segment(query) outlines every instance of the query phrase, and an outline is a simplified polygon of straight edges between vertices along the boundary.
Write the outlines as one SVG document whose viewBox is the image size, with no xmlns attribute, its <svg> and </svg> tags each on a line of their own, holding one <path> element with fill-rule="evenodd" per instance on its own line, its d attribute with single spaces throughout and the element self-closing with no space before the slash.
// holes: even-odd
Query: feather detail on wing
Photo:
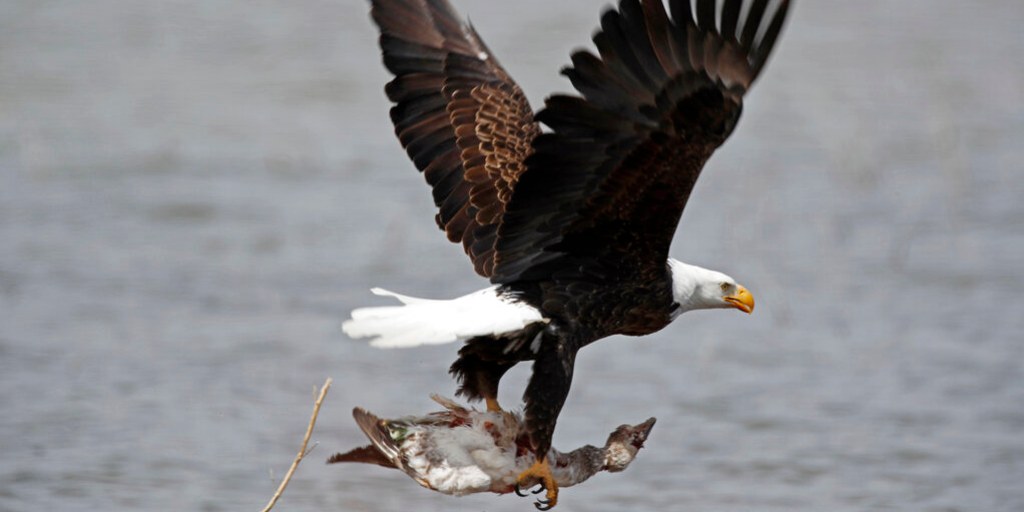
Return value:
<svg viewBox="0 0 1024 512">
<path fill-rule="evenodd" d="M 347 452 L 334 454 L 327 460 L 328 464 L 344 462 L 352 462 L 371 463 L 386 467 L 403 468 L 403 463 L 400 456 L 400 448 L 393 438 L 386 425 L 385 421 L 362 408 L 356 407 L 353 411 L 353 416 L 358 426 L 370 440 L 372 445 L 354 449 Z"/>
<path fill-rule="evenodd" d="M 372 16 L 381 31 L 380 42 L 386 67 L 396 76 L 386 87 L 387 96 L 396 104 L 390 112 L 396 133 L 407 153 L 433 190 L 433 198 L 438 210 L 436 222 L 452 242 L 461 243 L 479 274 L 489 277 L 493 269 L 496 229 L 511 195 L 512 188 L 525 168 L 522 163 L 531 151 L 531 142 L 540 132 L 528 102 L 520 89 L 501 67 L 471 26 L 461 21 L 446 0 L 372 0 Z"/>
</svg>

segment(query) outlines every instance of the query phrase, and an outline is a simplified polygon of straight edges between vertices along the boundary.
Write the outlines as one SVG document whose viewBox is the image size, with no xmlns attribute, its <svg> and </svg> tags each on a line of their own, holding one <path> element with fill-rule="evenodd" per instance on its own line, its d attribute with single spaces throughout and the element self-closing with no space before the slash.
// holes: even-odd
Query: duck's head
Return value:
<svg viewBox="0 0 1024 512">
<path fill-rule="evenodd" d="M 635 457 L 639 449 L 642 448 L 655 423 L 656 419 L 652 417 L 643 423 L 636 425 L 620 425 L 609 437 L 605 446 L 604 470 L 611 472 L 617 472 L 625 470 Z"/>
</svg>

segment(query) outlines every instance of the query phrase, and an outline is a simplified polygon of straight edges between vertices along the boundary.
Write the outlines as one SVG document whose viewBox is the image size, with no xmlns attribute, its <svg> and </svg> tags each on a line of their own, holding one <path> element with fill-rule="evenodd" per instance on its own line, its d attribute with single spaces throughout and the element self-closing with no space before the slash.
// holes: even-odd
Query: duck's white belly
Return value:
<svg viewBox="0 0 1024 512">
<path fill-rule="evenodd" d="M 409 436 L 401 449 L 407 454 L 406 469 L 427 486 L 442 493 L 458 495 L 489 491 L 501 492 L 514 482 L 519 472 L 526 469 L 526 463 L 522 469 L 517 463 L 514 445 L 499 445 L 491 434 L 479 427 L 458 427 L 435 429 L 425 428 L 421 431 Z"/>
</svg>

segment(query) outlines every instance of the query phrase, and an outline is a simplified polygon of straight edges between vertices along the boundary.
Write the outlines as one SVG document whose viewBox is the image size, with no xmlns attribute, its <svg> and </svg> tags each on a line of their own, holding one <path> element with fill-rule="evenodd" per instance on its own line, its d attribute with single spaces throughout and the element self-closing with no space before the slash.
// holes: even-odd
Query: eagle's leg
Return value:
<svg viewBox="0 0 1024 512">
<path fill-rule="evenodd" d="M 476 390 L 483 399 L 489 412 L 499 412 L 503 410 L 497 400 L 499 380 L 513 366 L 510 364 L 505 365 L 491 362 L 491 363 L 482 365 L 476 369 L 472 378 L 476 383 Z"/>
<path fill-rule="evenodd" d="M 502 410 L 497 399 L 499 382 L 502 377 L 514 364 L 506 361 L 492 360 L 486 357 L 487 354 L 482 352 L 480 343 L 487 348 L 487 343 L 496 344 L 492 337 L 479 337 L 471 340 L 460 350 L 459 357 L 452 365 L 449 372 L 457 378 L 461 385 L 457 392 L 458 396 L 464 396 L 470 400 L 485 400 L 488 411 L 495 412 Z"/>
<path fill-rule="evenodd" d="M 486 407 L 488 412 L 498 412 L 503 411 L 496 397 L 491 397 L 485 396 L 484 399 L 485 399 Z"/>
<path fill-rule="evenodd" d="M 553 477 L 548 460 L 553 434 L 558 416 L 567 396 L 570 387 L 575 354 L 575 350 L 567 346 L 561 339 L 545 337 L 545 342 L 537 356 L 533 368 L 533 373 L 524 395 L 526 428 L 537 460 L 532 466 L 518 476 L 516 485 L 517 491 L 522 487 L 539 481 L 542 490 L 546 490 L 546 499 L 538 500 L 536 507 L 541 510 L 548 510 L 558 503 L 558 486 Z"/>
</svg>

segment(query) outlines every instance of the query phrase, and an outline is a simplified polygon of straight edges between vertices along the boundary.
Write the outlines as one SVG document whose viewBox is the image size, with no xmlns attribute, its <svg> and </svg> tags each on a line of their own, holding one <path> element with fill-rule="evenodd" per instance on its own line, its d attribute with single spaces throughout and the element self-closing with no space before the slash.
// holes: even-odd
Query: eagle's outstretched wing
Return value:
<svg viewBox="0 0 1024 512">
<path fill-rule="evenodd" d="M 486 277 L 492 275 L 496 231 L 515 184 L 525 168 L 523 162 L 531 151 L 531 142 L 540 132 L 531 108 L 521 90 L 502 68 L 471 26 L 461 21 L 447 0 L 373 0 L 371 14 L 381 31 L 380 40 L 385 66 L 396 76 L 386 87 L 387 95 L 395 104 L 390 113 L 397 135 L 410 157 L 432 187 L 434 201 L 439 210 L 435 220 L 450 240 L 463 245 L 477 272 Z"/>
<path fill-rule="evenodd" d="M 743 96 L 764 67 L 788 10 L 789 0 L 780 0 L 769 17 L 769 0 L 754 0 L 744 9 L 743 0 L 724 0 L 719 10 L 716 0 L 696 0 L 695 13 L 689 0 L 669 0 L 671 20 L 661 0 L 621 0 L 618 10 L 605 11 L 594 39 L 600 57 L 583 50 L 572 55 L 573 66 L 563 71 L 583 97 L 555 95 L 535 117 L 554 131 L 533 138 L 533 153 L 526 161 L 527 171 L 520 177 L 498 229 L 492 282 L 585 277 L 604 279 L 627 278 L 631 272 L 664 271 L 669 246 L 685 204 L 707 158 L 727 139 L 741 114 Z"/>
</svg>

